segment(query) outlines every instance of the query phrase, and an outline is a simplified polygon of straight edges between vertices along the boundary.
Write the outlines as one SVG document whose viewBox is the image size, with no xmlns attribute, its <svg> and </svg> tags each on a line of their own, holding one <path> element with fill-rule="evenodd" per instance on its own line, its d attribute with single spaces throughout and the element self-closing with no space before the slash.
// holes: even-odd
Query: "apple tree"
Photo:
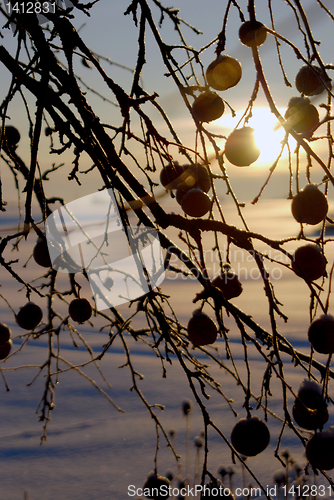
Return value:
<svg viewBox="0 0 334 500">
<path fill-rule="evenodd" d="M 159 0 L 132 0 L 123 12 L 134 35 L 130 49 L 135 55 L 133 69 L 125 60 L 114 73 L 115 62 L 91 49 L 85 39 L 90 20 L 103 1 L 10 2 L 0 7 L 4 22 L 1 30 L 0 63 L 8 82 L 1 106 L 1 152 L 0 208 L 6 220 L 8 186 L 15 186 L 22 219 L 17 229 L 8 229 L 0 240 L 0 271 L 25 297 L 20 309 L 13 306 L 10 293 L 2 287 L 3 310 L 9 311 L 16 326 L 0 325 L 1 372 L 6 389 L 12 367 L 20 368 L 20 354 L 33 339 L 47 338 L 45 359 L 36 369 L 36 376 L 45 375 L 45 386 L 39 408 L 44 440 L 54 405 L 56 380 L 69 368 L 83 374 L 86 366 L 99 363 L 117 341 L 123 348 L 125 366 L 131 373 L 134 388 L 157 427 L 157 455 L 161 437 L 179 460 L 170 436 L 159 418 L 161 407 L 148 401 L 140 389 L 140 378 L 132 362 L 130 338 L 140 343 L 160 359 L 163 376 L 176 365 L 180 366 L 203 420 L 204 451 L 200 477 L 201 484 L 218 481 L 208 464 L 211 432 L 221 436 L 235 461 L 242 462 L 259 486 L 265 490 L 245 460 L 262 452 L 270 442 L 268 416 L 278 419 L 280 431 L 273 449 L 276 459 L 286 466 L 280 447 L 286 430 L 293 432 L 302 450 L 305 446 L 308 467 L 320 472 L 333 485 L 327 471 L 334 468 L 334 430 L 327 423 L 331 406 L 331 360 L 334 349 L 334 323 L 330 303 L 333 268 L 331 261 L 330 200 L 334 179 L 331 169 L 333 156 L 331 64 L 322 56 L 320 41 L 313 37 L 312 21 L 302 0 L 268 1 L 266 6 L 254 0 L 227 0 L 217 14 L 202 2 L 203 16 L 219 17 L 220 28 L 209 42 L 201 45 L 201 32 L 176 8 L 164 6 Z M 238 198 L 230 171 L 255 168 L 262 148 L 255 140 L 251 119 L 261 98 L 283 132 L 278 155 L 268 166 L 265 180 L 252 205 L 261 204 L 266 187 L 275 183 L 277 169 L 283 164 L 287 172 L 286 199 L 298 228 L 293 236 L 276 239 L 254 230 L 247 220 L 247 207 Z M 79 207 L 79 216 L 92 192 L 112 198 L 121 234 L 129 240 L 138 229 L 145 228 L 132 251 L 141 263 L 144 292 L 119 298 L 115 280 L 110 274 L 98 285 L 85 253 L 89 245 L 106 273 L 109 268 L 109 211 L 102 216 L 107 225 L 96 244 L 94 230 L 90 233 L 73 217 L 74 200 L 85 199 Z M 272 277 L 272 268 L 281 269 L 287 279 L 302 282 L 308 328 L 307 349 L 299 349 L 286 335 L 287 314 Z M 141 247 L 159 241 L 164 262 L 150 261 L 164 269 L 169 280 L 178 279 L 178 288 L 192 282 L 194 311 L 184 324 L 181 314 L 158 280 L 152 280 L 141 258 Z M 259 273 L 261 284 L 257 292 L 266 302 L 266 321 L 259 325 L 252 310 L 242 310 L 237 301 L 247 286 L 233 269 L 232 254 L 236 250 L 246 256 Z M 243 395 L 242 414 L 237 415 L 232 399 L 211 373 L 210 363 L 227 371 Z M 212 392 L 224 400 L 236 418 L 234 428 L 224 429 L 206 406 Z M 191 135 L 184 140 L 182 126 L 163 107 L 159 85 L 166 86 L 191 126 Z M 69 364 L 61 349 L 64 332 L 84 346 L 89 360 L 78 366 Z M 102 327 L 108 338 L 97 355 L 80 332 L 82 323 L 90 329 Z M 65 240 L 71 236 L 66 216 L 76 231 L 76 253 L 67 252 L 52 239 L 52 227 Z M 278 69 L 279 82 L 273 82 L 261 59 L 261 50 L 272 43 L 272 65 Z M 279 8 L 294 26 L 295 38 L 283 35 L 276 22 Z M 157 84 L 145 73 L 153 48 L 159 60 Z M 334 20 L 333 9 L 318 0 L 312 8 L 320 18 Z M 230 38 L 244 49 L 244 61 L 225 53 Z M 286 368 L 293 362 L 301 383 L 296 390 L 286 378 Z M 227 114 L 235 120 L 225 136 L 215 124 Z M 274 379 L 279 383 L 274 396 L 280 400 L 280 415 L 271 408 L 271 387 Z M 261 375 L 253 379 L 253 352 L 261 359 Z M 288 95 L 283 112 L 275 103 L 280 93 Z M 159 484 L 157 461 L 149 484 Z M 243 81 L 246 64 L 251 65 L 253 78 Z M 123 280 L 133 282 L 132 270 L 123 271 Z M 230 201 L 230 211 L 225 211 L 220 192 Z M 241 367 L 235 359 L 235 349 L 243 351 Z M 39 272 L 39 278 L 28 273 L 31 262 Z M 48 153 L 55 163 L 47 167 L 43 159 Z M 308 231 L 311 226 L 321 228 L 314 236 Z M 220 268 L 211 274 L 212 258 Z M 85 15 L 87 27 L 76 26 Z M 22 127 L 10 118 L 18 114 Z M 24 246 L 33 240 L 28 256 Z M 229 340 L 233 330 L 239 342 Z M 235 112 L 246 102 L 238 119 Z M 129 301 L 127 310 L 116 306 Z M 110 120 L 103 109 L 110 106 Z M 87 236 L 84 253 L 81 244 Z M 231 22 L 239 28 L 230 30 Z"/>
</svg>

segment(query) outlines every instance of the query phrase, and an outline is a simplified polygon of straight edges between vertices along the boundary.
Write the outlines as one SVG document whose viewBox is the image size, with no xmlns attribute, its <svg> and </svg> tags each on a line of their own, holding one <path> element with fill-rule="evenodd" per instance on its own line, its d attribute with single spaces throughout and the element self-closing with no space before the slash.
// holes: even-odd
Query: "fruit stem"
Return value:
<svg viewBox="0 0 334 500">
<path fill-rule="evenodd" d="M 249 0 L 248 5 L 248 10 L 251 22 L 255 22 L 256 21 L 255 10 L 255 4 L 254 0 Z"/>
<path fill-rule="evenodd" d="M 189 413 L 188 413 L 184 416 L 186 416 L 186 478 L 190 477 L 189 476 L 189 457 L 190 439 L 190 432 L 189 417 Z"/>
</svg>

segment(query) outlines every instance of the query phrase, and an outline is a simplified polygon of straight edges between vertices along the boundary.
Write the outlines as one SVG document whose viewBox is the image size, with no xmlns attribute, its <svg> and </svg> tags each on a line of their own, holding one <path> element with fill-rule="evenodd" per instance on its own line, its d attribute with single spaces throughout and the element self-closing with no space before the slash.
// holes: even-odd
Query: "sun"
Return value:
<svg viewBox="0 0 334 500">
<path fill-rule="evenodd" d="M 269 108 L 261 107 L 254 107 L 252 111 L 252 116 L 249 120 L 246 125 L 252 127 L 254 130 L 255 141 L 261 153 L 258 159 L 254 164 L 256 166 L 269 168 L 277 158 L 281 150 L 282 144 L 281 144 L 284 137 L 284 129 L 278 125 L 277 118 L 271 113 Z M 242 114 L 238 112 L 236 117 L 232 118 L 231 116 L 225 115 L 221 119 L 216 121 L 217 126 L 222 127 L 226 130 L 227 129 L 226 135 L 228 135 L 236 125 Z M 284 152 L 282 158 L 288 153 Z"/>
<path fill-rule="evenodd" d="M 256 143 L 261 152 L 256 164 L 270 167 L 269 166 L 276 160 L 280 152 L 285 133 L 283 127 L 277 127 L 277 118 L 272 114 L 268 108 L 264 108 L 254 108 L 252 117 L 249 121 L 249 125 L 254 129 L 254 134 Z"/>
</svg>

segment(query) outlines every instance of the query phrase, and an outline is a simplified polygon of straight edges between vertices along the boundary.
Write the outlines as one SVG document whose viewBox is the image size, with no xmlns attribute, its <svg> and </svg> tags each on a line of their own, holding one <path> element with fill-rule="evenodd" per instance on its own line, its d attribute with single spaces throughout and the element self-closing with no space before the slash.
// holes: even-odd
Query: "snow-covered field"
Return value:
<svg viewBox="0 0 334 500">
<path fill-rule="evenodd" d="M 59 382 L 55 388 L 55 407 L 49 424 L 47 441 L 40 445 L 43 422 L 39 422 L 37 408 L 43 392 L 44 374 L 40 375 L 32 385 L 27 386 L 37 373 L 37 368 L 28 365 L 40 365 L 46 358 L 46 340 L 42 337 L 30 340 L 23 350 L 1 365 L 11 391 L 6 391 L 4 383 L 0 387 L 0 465 L 1 471 L 0 500 L 23 500 L 24 490 L 29 494 L 29 500 L 123 500 L 129 497 L 128 486 L 142 487 L 147 474 L 153 469 L 156 444 L 156 431 L 154 423 L 135 391 L 130 391 L 132 381 L 127 367 L 120 368 L 126 360 L 120 341 L 116 341 L 100 362 L 100 367 L 112 387 L 108 388 L 93 365 L 86 367 L 85 373 L 92 378 L 125 413 L 118 412 L 89 381 L 72 370 L 59 375 Z M 188 385 L 175 357 L 172 366 L 167 365 L 167 378 L 162 377 L 161 361 L 143 343 L 135 341 L 128 336 L 127 340 L 134 368 L 145 377 L 137 383 L 149 404 L 163 404 L 165 409 L 155 411 L 167 431 L 176 429 L 175 448 L 181 456 L 181 474 L 189 473 L 194 476 L 196 452 L 192 441 L 203 429 L 199 410 L 195 407 L 190 415 L 190 445 L 188 466 L 186 466 L 186 423 L 179 406 L 184 398 L 193 399 Z M 299 349 L 309 353 L 307 337 L 309 291 L 304 283 L 290 272 L 284 272 L 279 279 L 274 279 L 277 297 L 284 305 L 283 310 L 291 319 L 287 322 L 279 321 L 280 331 Z M 262 231 L 271 238 L 296 234 L 296 225 L 292 220 L 287 202 L 279 200 L 264 201 L 248 218 L 255 231 Z M 250 273 L 255 265 L 239 255 L 239 269 L 244 289 L 243 294 L 232 302 L 253 317 L 255 321 L 268 328 L 268 308 L 260 280 Z M 168 295 L 182 322 L 186 324 L 194 307 L 192 300 L 200 288 L 194 281 L 180 279 L 176 281 L 166 279 L 160 288 Z M 265 486 L 273 483 L 272 475 L 281 465 L 272 455 L 281 426 L 281 422 L 269 415 L 271 446 L 262 454 L 246 461 Z M 224 399 L 218 396 L 209 388 L 210 399 L 206 404 L 215 422 L 228 437 L 236 420 Z M 227 446 L 219 436 L 210 429 L 209 440 L 209 470 L 215 474 L 219 465 L 231 466 L 231 454 Z M 226 396 L 233 399 L 240 416 L 244 416 L 242 391 L 225 371 L 209 363 L 213 374 L 220 383 Z M 74 348 L 68 333 L 60 332 L 61 355 L 75 365 L 90 359 L 84 347 Z M 84 325 L 78 330 L 97 355 L 108 339 L 108 335 L 97 330 L 102 323 L 97 321 L 93 330 Z M 16 293 L 16 284 L 2 271 L 0 293 L 6 296 L 16 311 L 25 299 L 22 293 Z M 158 471 L 163 475 L 169 467 L 176 475 L 179 470 L 160 432 L 160 448 L 158 456 Z M 232 321 L 226 318 L 234 355 L 241 373 L 245 373 L 243 362 L 243 351 L 239 335 Z M 253 392 L 258 396 L 265 367 L 255 351 L 250 350 Z M 282 449 L 288 447 L 294 458 L 304 465 L 303 450 L 294 435 L 288 430 L 283 434 Z M 11 312 L 1 300 L 1 320 L 11 326 L 14 339 L 14 350 L 20 348 L 22 331 L 15 324 Z M 286 356 L 285 379 L 297 390 L 305 375 Z M 279 380 L 273 380 L 270 408 L 281 417 L 283 413 L 279 403 L 281 392 Z M 224 342 L 220 340 L 216 345 L 225 360 Z M 241 480 L 240 465 L 235 465 L 238 472 L 236 482 Z M 125 305 L 119 309 L 126 315 L 129 306 Z M 8 370 L 21 365 L 27 366 L 19 370 Z M 328 425 L 334 425 L 333 412 Z M 30 262 L 31 274 L 34 264 Z"/>
</svg>

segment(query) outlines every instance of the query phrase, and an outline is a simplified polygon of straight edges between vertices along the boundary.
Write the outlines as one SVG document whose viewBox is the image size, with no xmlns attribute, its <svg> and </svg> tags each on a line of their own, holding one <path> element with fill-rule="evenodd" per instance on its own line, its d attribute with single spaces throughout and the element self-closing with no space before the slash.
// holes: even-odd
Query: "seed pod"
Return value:
<svg viewBox="0 0 334 500">
<path fill-rule="evenodd" d="M 194 439 L 194 446 L 198 449 L 202 448 L 204 444 L 203 440 L 200 436 L 196 436 Z"/>
<path fill-rule="evenodd" d="M 192 406 L 192 402 L 190 400 L 186 399 L 184 399 L 181 404 L 181 408 L 183 415 L 187 415 L 191 412 Z"/>
</svg>

